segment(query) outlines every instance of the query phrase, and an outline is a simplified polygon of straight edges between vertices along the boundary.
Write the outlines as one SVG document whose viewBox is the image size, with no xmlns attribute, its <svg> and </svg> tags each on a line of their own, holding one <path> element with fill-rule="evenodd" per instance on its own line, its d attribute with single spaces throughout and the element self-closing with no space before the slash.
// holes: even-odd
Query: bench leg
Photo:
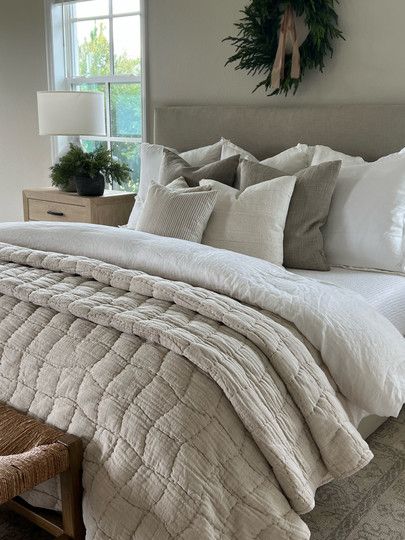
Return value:
<svg viewBox="0 0 405 540">
<path fill-rule="evenodd" d="M 69 460 L 70 466 L 68 470 L 60 475 L 62 506 L 63 529 L 66 536 L 62 536 L 62 538 L 77 540 L 85 540 L 85 530 L 82 515 L 82 461 L 83 453 L 81 441 L 76 439 L 71 442 L 62 437 L 61 441 L 67 445 L 69 452 Z"/>
</svg>

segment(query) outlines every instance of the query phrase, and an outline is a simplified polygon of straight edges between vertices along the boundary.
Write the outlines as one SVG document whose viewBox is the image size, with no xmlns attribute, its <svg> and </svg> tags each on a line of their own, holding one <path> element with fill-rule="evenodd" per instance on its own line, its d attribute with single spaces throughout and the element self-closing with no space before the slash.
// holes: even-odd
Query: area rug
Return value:
<svg viewBox="0 0 405 540">
<path fill-rule="evenodd" d="M 391 419 L 369 438 L 368 442 L 375 456 L 374 460 L 358 474 L 348 479 L 334 482 L 321 488 L 317 494 L 315 510 L 303 517 L 312 531 L 312 540 L 405 540 L 405 408 L 398 419 Z M 52 537 L 19 517 L 0 508 L 0 540 L 51 540 Z"/>
<path fill-rule="evenodd" d="M 342 481 L 336 481 L 321 488 L 317 493 L 315 510 L 304 517 L 312 532 L 311 540 L 405 540 L 405 408 L 397 419 L 390 419 L 367 440 L 375 457 L 370 464 L 356 475 Z"/>
</svg>

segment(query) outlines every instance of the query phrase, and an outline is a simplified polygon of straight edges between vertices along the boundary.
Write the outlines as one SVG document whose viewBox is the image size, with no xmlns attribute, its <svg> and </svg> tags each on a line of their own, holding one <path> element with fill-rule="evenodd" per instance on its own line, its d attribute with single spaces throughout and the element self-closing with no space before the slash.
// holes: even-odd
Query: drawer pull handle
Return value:
<svg viewBox="0 0 405 540">
<path fill-rule="evenodd" d="M 46 212 L 48 213 L 47 214 L 54 216 L 56 216 L 60 217 L 64 216 L 64 213 L 63 212 L 59 212 L 50 210 Z"/>
</svg>

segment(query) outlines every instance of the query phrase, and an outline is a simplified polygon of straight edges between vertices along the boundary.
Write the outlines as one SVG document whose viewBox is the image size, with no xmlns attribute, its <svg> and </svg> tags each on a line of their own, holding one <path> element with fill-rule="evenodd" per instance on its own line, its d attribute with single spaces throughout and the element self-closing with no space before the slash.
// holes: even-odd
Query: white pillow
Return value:
<svg viewBox="0 0 405 540">
<path fill-rule="evenodd" d="M 334 266 L 347 266 L 368 269 L 377 269 L 405 273 L 405 240 L 404 236 L 405 214 L 405 155 L 400 154 L 390 159 L 381 159 L 375 162 L 341 168 L 331 206 L 328 221 L 324 231 L 325 249 L 328 260 Z"/>
<path fill-rule="evenodd" d="M 381 157 L 379 161 L 387 159 L 397 158 L 399 155 L 399 157 L 403 157 L 405 153 L 405 148 L 404 148 L 397 152 Z"/>
<path fill-rule="evenodd" d="M 152 182 L 158 182 L 159 178 L 160 168 L 162 162 L 165 146 L 146 143 L 141 143 L 141 161 L 140 184 L 135 204 L 130 216 L 128 224 L 128 228 L 135 228 Z M 223 141 L 221 139 L 218 143 L 178 154 L 192 166 L 203 166 L 221 159 L 221 153 Z M 170 149 L 173 152 L 178 153 L 176 150 Z"/>
<path fill-rule="evenodd" d="M 194 187 L 190 187 L 184 177 L 180 177 L 170 183 L 166 186 L 168 189 L 175 190 L 179 190 L 185 192 L 195 192 L 208 191 L 212 189 L 209 187 L 198 186 Z"/>
<path fill-rule="evenodd" d="M 313 147 L 303 144 L 299 144 L 296 146 L 288 149 L 273 157 L 261 161 L 261 164 L 282 170 L 289 174 L 294 174 L 305 168 L 309 167 L 311 163 L 313 151 Z"/>
<path fill-rule="evenodd" d="M 228 140 L 223 138 L 222 139 L 222 148 L 221 159 L 225 159 L 231 157 L 235 155 L 240 155 L 240 159 L 246 159 L 254 161 L 258 161 L 256 157 L 252 154 Z"/>
<path fill-rule="evenodd" d="M 299 145 L 286 150 L 275 156 L 266 159 L 260 162 L 264 165 L 283 170 L 288 174 L 294 174 L 299 171 L 310 166 L 312 158 L 313 147 L 303 144 L 297 144 Z M 221 159 L 225 159 L 234 155 L 240 155 L 241 159 L 247 159 L 256 162 L 258 162 L 257 158 L 250 153 L 234 144 L 230 141 L 223 139 Z"/>
<path fill-rule="evenodd" d="M 347 166 L 351 165 L 364 164 L 365 160 L 361 157 L 348 155 L 334 150 L 329 147 L 321 145 L 317 145 L 314 147 L 314 151 L 312 160 L 311 165 L 318 165 L 321 163 L 338 160 L 342 161 L 342 166 Z"/>
<path fill-rule="evenodd" d="M 202 243 L 211 246 L 241 253 L 269 261 L 280 266 L 283 264 L 283 247 L 284 229 L 289 206 L 296 180 L 295 176 L 285 176 L 248 187 L 242 192 L 213 180 L 200 180 L 200 186 L 210 187 L 218 193 L 214 209 L 204 234 Z"/>
<path fill-rule="evenodd" d="M 334 150 L 326 146 L 318 145 L 314 147 L 314 152 L 312 160 L 311 165 L 315 165 L 332 160 L 341 160 L 344 167 L 345 166 L 368 163 L 360 156 L 353 156 L 342 153 Z M 397 152 L 381 157 L 380 160 L 391 159 L 401 155 L 405 154 L 405 148 L 404 148 Z"/>
</svg>

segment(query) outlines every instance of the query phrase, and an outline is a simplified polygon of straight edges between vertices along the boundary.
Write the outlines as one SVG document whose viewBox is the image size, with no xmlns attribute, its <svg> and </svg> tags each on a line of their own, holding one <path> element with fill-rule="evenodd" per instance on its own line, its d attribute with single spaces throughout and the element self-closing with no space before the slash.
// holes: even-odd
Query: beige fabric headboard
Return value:
<svg viewBox="0 0 405 540">
<path fill-rule="evenodd" d="M 369 160 L 374 160 L 384 155 L 397 151 L 405 146 L 405 105 L 340 105 L 336 106 L 267 107 L 199 106 L 162 107 L 155 110 L 154 142 L 183 151 L 216 142 L 221 137 L 227 138 L 251 152 L 259 158 L 269 157 L 300 142 L 311 145 L 323 144 L 352 155 L 360 155 Z"/>
</svg>

